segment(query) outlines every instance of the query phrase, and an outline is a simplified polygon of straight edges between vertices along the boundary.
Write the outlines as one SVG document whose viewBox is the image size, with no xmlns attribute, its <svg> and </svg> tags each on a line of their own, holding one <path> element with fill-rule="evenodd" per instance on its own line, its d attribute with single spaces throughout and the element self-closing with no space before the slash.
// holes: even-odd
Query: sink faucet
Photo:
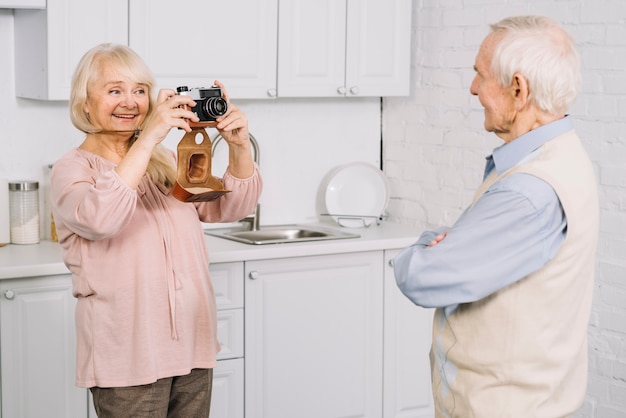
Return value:
<svg viewBox="0 0 626 418">
<path fill-rule="evenodd" d="M 241 223 L 248 224 L 248 229 L 252 231 L 258 230 L 260 226 L 260 204 L 257 205 L 254 212 L 240 220 Z M 257 141 L 252 134 L 249 133 L 249 138 L 253 149 L 254 155 L 254 161 L 258 166 L 260 162 L 260 153 L 259 146 Z M 212 145 L 212 155 L 214 155 L 217 144 L 223 139 L 222 136 L 218 134 L 218 136 L 213 140 Z"/>
<path fill-rule="evenodd" d="M 255 231 L 259 230 L 260 226 L 260 204 L 257 204 L 257 205 L 253 213 L 239 220 L 239 222 L 243 223 L 248 225 L 247 229 L 251 231 Z"/>
</svg>

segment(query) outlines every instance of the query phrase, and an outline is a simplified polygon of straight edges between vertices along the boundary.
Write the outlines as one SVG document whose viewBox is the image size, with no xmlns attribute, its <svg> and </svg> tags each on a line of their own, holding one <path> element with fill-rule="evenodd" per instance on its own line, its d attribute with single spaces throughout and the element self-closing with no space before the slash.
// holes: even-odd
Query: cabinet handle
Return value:
<svg viewBox="0 0 626 418">
<path fill-rule="evenodd" d="M 394 265 L 394 260 L 392 259 L 391 258 L 388 262 L 389 267 L 392 267 L 393 269 Z"/>
<path fill-rule="evenodd" d="M 255 280 L 259 278 L 260 274 L 259 275 L 258 271 L 251 271 L 249 274 L 249 278 L 253 280 Z"/>
<path fill-rule="evenodd" d="M 271 88 L 267 90 L 267 95 L 272 98 L 277 97 L 277 90 L 275 88 Z"/>
<path fill-rule="evenodd" d="M 358 95 L 360 91 L 358 87 L 359 86 L 352 86 L 350 89 L 350 93 L 354 95 Z"/>
<path fill-rule="evenodd" d="M 9 300 L 10 300 L 14 299 L 15 295 L 14 291 L 10 290 L 6 290 L 4 293 L 5 298 Z"/>
<path fill-rule="evenodd" d="M 340 86 L 342 87 L 337 88 L 337 91 L 339 95 L 345 95 L 347 90 L 345 86 Z"/>
</svg>

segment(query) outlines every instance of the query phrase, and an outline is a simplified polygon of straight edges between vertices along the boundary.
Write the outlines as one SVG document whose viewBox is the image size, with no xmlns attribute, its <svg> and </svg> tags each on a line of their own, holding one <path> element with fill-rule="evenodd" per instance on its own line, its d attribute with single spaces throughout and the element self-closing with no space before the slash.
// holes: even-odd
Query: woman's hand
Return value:
<svg viewBox="0 0 626 418">
<path fill-rule="evenodd" d="M 164 140 L 172 128 L 179 128 L 188 132 L 192 131 L 187 120 L 198 121 L 198 117 L 187 108 L 195 106 L 194 100 L 189 96 L 176 94 L 175 91 L 168 89 L 161 89 L 158 94 L 155 108 L 152 113 L 151 117 L 145 123 L 140 137 L 141 139 L 150 141 L 156 145 Z"/>
<path fill-rule="evenodd" d="M 198 121 L 197 116 L 183 105 L 194 107 L 195 103 L 191 97 L 177 94 L 172 90 L 164 89 L 159 91 L 156 106 L 148 120 L 143 125 L 143 129 L 130 149 L 116 167 L 116 171 L 120 176 L 131 188 L 136 189 L 148 166 L 150 158 L 155 147 L 164 140 L 172 128 L 180 128 L 190 133 L 191 129 L 187 120 Z"/>
<path fill-rule="evenodd" d="M 216 127 L 226 142 L 233 145 L 244 145 L 249 146 L 249 141 L 248 122 L 247 118 L 239 108 L 231 103 L 227 92 L 223 84 L 217 80 L 213 83 L 221 88 L 223 97 L 228 102 L 228 108 L 226 113 L 216 119 Z"/>
<path fill-rule="evenodd" d="M 238 107 L 232 104 L 229 100 L 228 94 L 222 83 L 216 80 L 214 84 L 221 88 L 223 97 L 228 102 L 228 108 L 226 113 L 222 116 L 217 118 L 215 126 L 229 146 L 229 170 L 232 175 L 239 178 L 249 178 L 254 172 L 254 164 L 252 159 L 247 117 Z"/>
</svg>

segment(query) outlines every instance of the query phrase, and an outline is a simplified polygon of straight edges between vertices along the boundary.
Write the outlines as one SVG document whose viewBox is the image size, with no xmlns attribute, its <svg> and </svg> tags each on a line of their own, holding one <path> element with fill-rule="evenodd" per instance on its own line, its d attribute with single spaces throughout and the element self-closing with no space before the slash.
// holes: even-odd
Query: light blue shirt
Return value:
<svg viewBox="0 0 626 418">
<path fill-rule="evenodd" d="M 554 257 L 566 236 L 566 218 L 556 192 L 548 183 L 530 174 L 515 173 L 497 181 L 481 196 L 474 206 L 467 208 L 451 228 L 444 227 L 423 233 L 415 244 L 403 250 L 394 260 L 394 269 L 397 284 L 401 291 L 416 304 L 425 307 L 446 307 L 447 313 L 454 310 L 458 304 L 477 301 L 509 285 L 538 270 Z M 573 129 L 571 118 L 567 116 L 531 131 L 495 149 L 486 161 L 485 178 L 495 169 L 499 175 L 520 163 L 535 158 L 540 146 L 551 139 Z M 446 237 L 436 245 L 429 248 L 428 244 L 439 234 L 448 230 Z"/>
</svg>

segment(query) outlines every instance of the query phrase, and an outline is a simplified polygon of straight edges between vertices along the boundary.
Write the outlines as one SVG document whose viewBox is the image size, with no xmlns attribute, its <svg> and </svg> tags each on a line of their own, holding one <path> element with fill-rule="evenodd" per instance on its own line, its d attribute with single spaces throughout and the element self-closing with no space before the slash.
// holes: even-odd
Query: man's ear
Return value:
<svg viewBox="0 0 626 418">
<path fill-rule="evenodd" d="M 515 73 L 513 76 L 511 86 L 511 91 L 518 110 L 523 108 L 528 103 L 530 94 L 528 82 L 526 78 L 519 73 Z"/>
</svg>

